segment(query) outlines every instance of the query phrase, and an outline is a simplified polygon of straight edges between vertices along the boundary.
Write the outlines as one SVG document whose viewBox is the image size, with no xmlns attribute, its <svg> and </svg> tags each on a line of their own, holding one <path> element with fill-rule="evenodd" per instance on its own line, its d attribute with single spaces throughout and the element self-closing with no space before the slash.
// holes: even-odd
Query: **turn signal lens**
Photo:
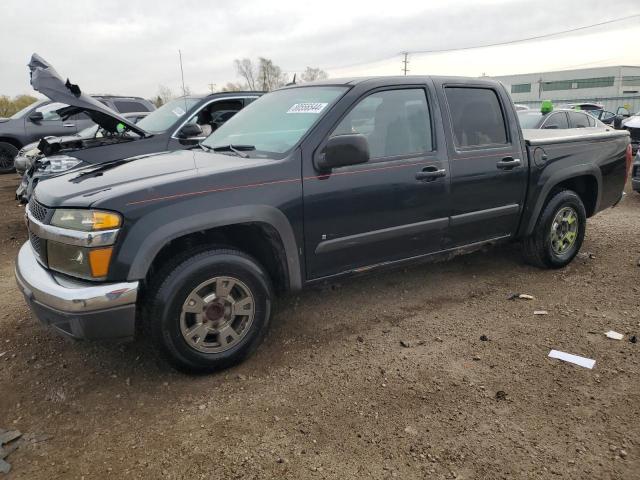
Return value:
<svg viewBox="0 0 640 480">
<path fill-rule="evenodd" d="M 91 271 L 92 276 L 95 278 L 106 277 L 108 272 L 111 257 L 112 253 L 112 248 L 110 247 L 108 248 L 101 248 L 93 249 L 89 250 L 89 260 Z"/>
<path fill-rule="evenodd" d="M 69 209 L 57 209 L 52 217 L 51 224 L 58 227 L 74 230 L 87 231 L 92 231 L 118 228 L 121 224 L 121 217 L 117 213 L 94 210 Z"/>
<path fill-rule="evenodd" d="M 96 230 L 112 229 L 116 228 L 120 226 L 120 216 L 109 212 L 97 211 L 93 212 L 93 229 Z"/>
</svg>

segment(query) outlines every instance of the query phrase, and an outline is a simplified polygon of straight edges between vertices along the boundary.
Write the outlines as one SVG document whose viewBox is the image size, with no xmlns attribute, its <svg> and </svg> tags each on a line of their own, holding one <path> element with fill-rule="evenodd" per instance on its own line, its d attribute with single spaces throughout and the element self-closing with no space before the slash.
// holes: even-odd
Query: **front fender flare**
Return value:
<svg viewBox="0 0 640 480">
<path fill-rule="evenodd" d="M 297 244 L 292 226 L 282 211 L 274 207 L 263 205 L 246 205 L 241 206 L 225 208 L 185 215 L 169 222 L 162 218 L 163 212 L 159 211 L 139 220 L 126 237 L 120 251 L 133 253 L 127 256 L 131 262 L 127 280 L 139 280 L 145 277 L 154 259 L 160 250 L 169 242 L 185 235 L 218 227 L 249 223 L 263 223 L 269 225 L 277 231 L 283 244 L 286 258 L 290 289 L 300 289 L 302 285 L 302 277 Z"/>
</svg>

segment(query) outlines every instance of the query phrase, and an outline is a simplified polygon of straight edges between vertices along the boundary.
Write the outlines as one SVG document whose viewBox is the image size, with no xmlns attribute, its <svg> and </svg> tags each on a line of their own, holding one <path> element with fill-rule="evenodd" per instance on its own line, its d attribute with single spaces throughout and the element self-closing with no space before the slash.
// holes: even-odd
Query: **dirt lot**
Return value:
<svg viewBox="0 0 640 480">
<path fill-rule="evenodd" d="M 27 439 L 7 458 L 14 467 L 6 479 L 157 478 L 221 479 L 240 478 L 483 478 L 530 478 L 623 479 L 640 478 L 640 345 L 628 342 L 629 334 L 639 334 L 640 195 L 630 193 L 620 206 L 589 221 L 583 255 L 563 271 L 545 271 L 522 265 L 517 246 L 496 248 L 441 263 L 360 278 L 290 296 L 279 301 L 270 334 L 256 355 L 239 367 L 217 375 L 187 377 L 158 362 L 145 341 L 124 345 L 79 343 L 60 338 L 33 321 L 13 280 L 13 259 L 25 237 L 21 209 L 12 199 L 16 176 L 0 177 L 0 197 L 3 207 L 0 232 L 0 428 L 21 430 Z M 552 347 L 598 360 L 592 371 L 546 357 Z M 624 341 L 608 340 L 602 333 L 610 329 L 627 334 Z M 507 299 L 514 291 L 535 295 L 535 301 Z M 547 309 L 547 316 L 533 316 L 533 311 Z"/>
</svg>

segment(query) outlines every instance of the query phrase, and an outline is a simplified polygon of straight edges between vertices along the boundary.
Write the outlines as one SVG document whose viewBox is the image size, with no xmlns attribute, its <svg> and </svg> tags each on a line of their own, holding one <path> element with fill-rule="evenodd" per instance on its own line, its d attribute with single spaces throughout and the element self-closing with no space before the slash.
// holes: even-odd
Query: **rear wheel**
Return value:
<svg viewBox="0 0 640 480">
<path fill-rule="evenodd" d="M 272 289 L 268 275 L 255 259 L 239 251 L 227 249 L 215 249 L 188 254 L 163 270 L 149 292 L 151 307 L 146 316 L 147 326 L 157 347 L 165 358 L 179 369 L 196 372 L 205 372 L 229 367 L 240 362 L 253 352 L 263 338 L 268 328 L 271 307 Z"/>
<path fill-rule="evenodd" d="M 0 174 L 10 173 L 15 170 L 14 164 L 14 160 L 18 153 L 18 148 L 11 144 L 6 142 L 0 142 Z"/>
<path fill-rule="evenodd" d="M 561 268 L 570 263 L 579 251 L 584 239 L 586 227 L 586 211 L 580 198 L 575 192 L 568 190 L 562 190 L 552 195 L 539 217 L 532 235 L 525 239 L 523 243 L 524 256 L 527 262 L 533 265 L 544 268 Z"/>
</svg>

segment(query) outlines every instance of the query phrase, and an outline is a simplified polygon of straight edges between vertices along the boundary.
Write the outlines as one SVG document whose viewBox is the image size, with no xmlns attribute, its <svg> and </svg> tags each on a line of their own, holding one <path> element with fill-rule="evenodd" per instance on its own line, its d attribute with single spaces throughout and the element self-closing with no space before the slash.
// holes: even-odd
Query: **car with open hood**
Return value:
<svg viewBox="0 0 640 480">
<path fill-rule="evenodd" d="M 83 95 L 81 100 L 75 95 L 55 95 L 56 101 L 46 93 L 65 87 L 65 83 L 55 71 L 38 55 L 34 53 L 29 64 L 32 74 L 31 85 L 40 85 L 40 92 L 49 97 L 36 101 L 8 118 L 0 118 L 0 173 L 8 173 L 14 169 L 14 160 L 17 154 L 24 146 L 47 136 L 72 136 L 95 123 L 99 124 L 105 119 L 98 112 L 102 109 L 121 114 L 133 112 L 151 112 L 156 108 L 150 101 L 139 97 L 112 95 Z M 76 100 L 73 105 L 63 100 L 63 98 Z M 90 109 L 96 110 L 96 114 L 90 114 Z"/>
<path fill-rule="evenodd" d="M 22 176 L 33 164 L 37 160 L 43 159 L 44 155 L 37 146 L 41 142 L 37 141 L 26 145 L 20 149 L 14 160 L 15 172 Z M 92 125 L 72 135 L 56 136 L 51 136 L 45 137 L 48 144 L 56 143 L 69 145 L 73 142 L 78 142 L 81 140 L 97 139 L 109 135 L 103 128 L 96 124 Z M 143 118 L 147 116 L 149 112 L 133 112 L 122 114 L 125 118 L 136 123 Z"/>
<path fill-rule="evenodd" d="M 44 156 L 33 163 L 32 167 L 28 169 L 16 194 L 19 200 L 27 202 L 39 181 L 82 167 L 151 153 L 192 148 L 223 124 L 237 112 L 258 98 L 263 92 L 254 91 L 240 92 L 224 92 L 205 95 L 189 95 L 172 100 L 151 113 L 136 124 L 82 92 L 78 86 L 66 81 L 42 58 L 34 54 L 29 65 L 32 87 L 53 101 L 68 104 L 67 111 L 83 112 L 102 128 L 105 133 L 101 138 L 81 139 L 76 138 L 60 141 L 43 138 L 37 146 Z"/>
</svg>

